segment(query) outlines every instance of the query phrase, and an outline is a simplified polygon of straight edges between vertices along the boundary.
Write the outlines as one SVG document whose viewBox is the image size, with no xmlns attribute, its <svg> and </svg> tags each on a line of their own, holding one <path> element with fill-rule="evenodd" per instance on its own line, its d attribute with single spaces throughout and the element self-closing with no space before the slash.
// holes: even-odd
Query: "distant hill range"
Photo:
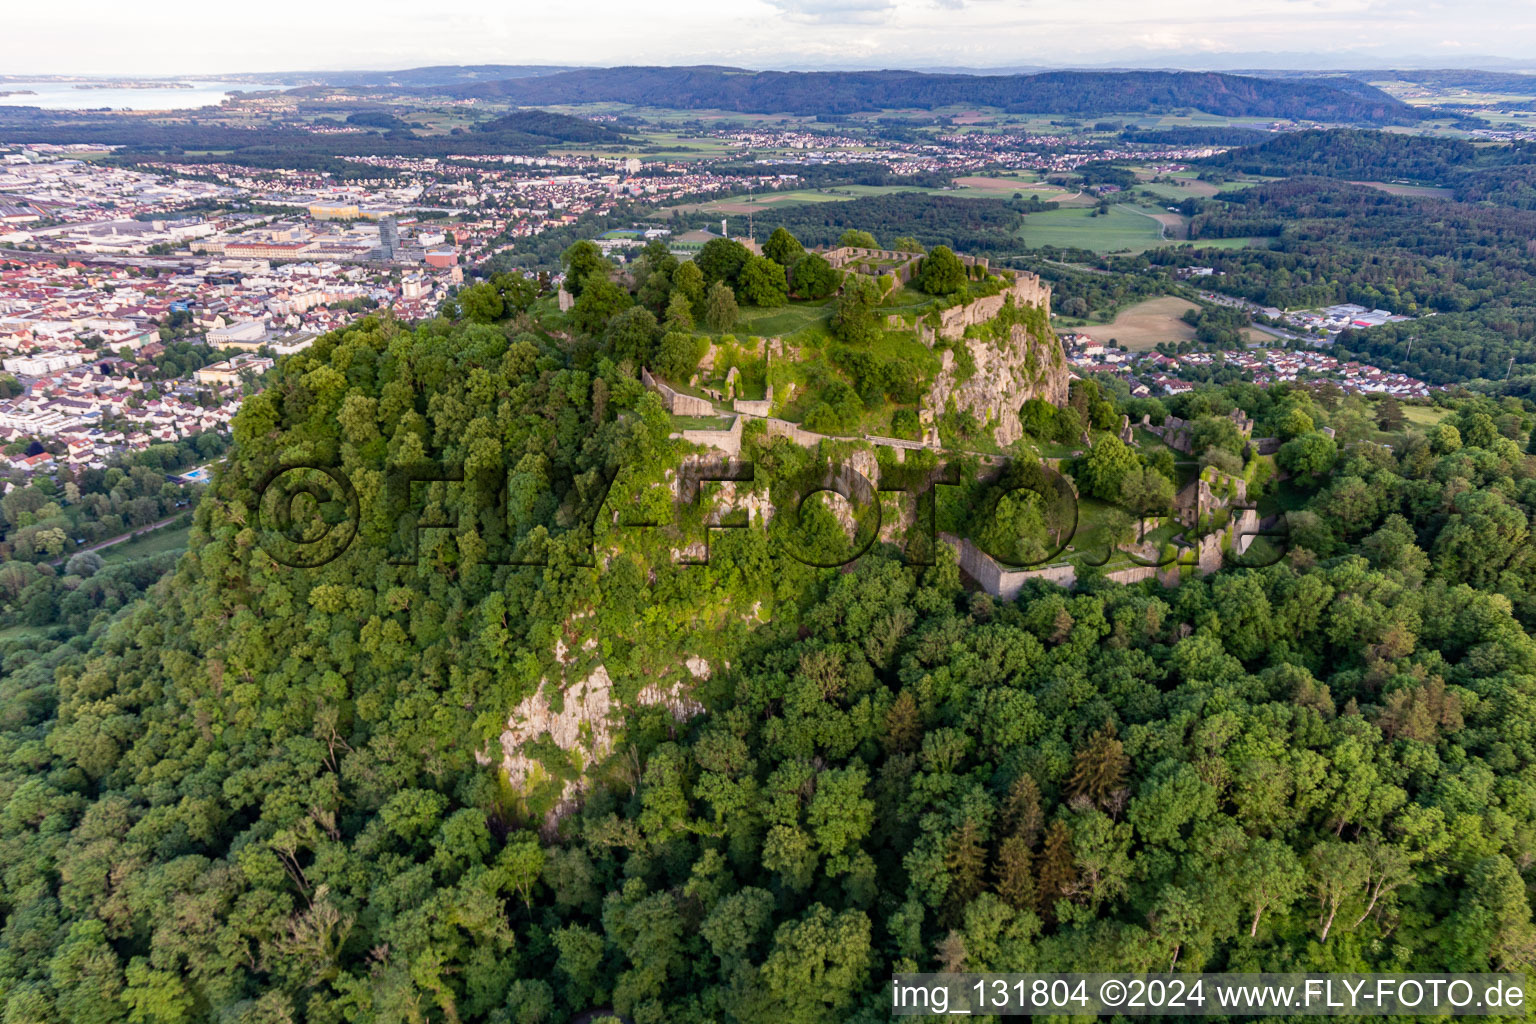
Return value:
<svg viewBox="0 0 1536 1024">
<path fill-rule="evenodd" d="M 1519 73 L 1466 69 L 1410 69 L 1406 70 L 1372 70 L 1347 72 L 1351 78 L 1364 82 L 1396 80 L 1438 89 L 1465 89 L 1475 92 L 1526 97 L 1536 96 L 1536 75 Z"/>
<path fill-rule="evenodd" d="M 586 119 L 563 114 L 538 110 L 519 110 L 484 123 L 476 128 L 477 133 L 494 136 L 512 136 L 531 141 L 553 143 L 588 142 L 622 142 L 626 137 L 613 129 Z"/>
<path fill-rule="evenodd" d="M 1428 115 L 1363 82 L 1344 77 L 1321 79 L 1269 79 L 1214 73 L 1147 71 L 1056 71 L 1025 75 L 930 74 L 906 71 L 805 72 L 752 71 L 717 66 L 584 69 L 527 77 L 427 87 L 429 91 L 465 98 L 498 99 L 528 106 L 604 102 L 688 109 L 718 109 L 750 113 L 834 114 L 873 110 L 971 105 L 999 107 L 1010 112 L 1090 116 L 1112 113 L 1160 113 L 1191 108 L 1218 115 L 1382 124 L 1415 122 Z"/>
<path fill-rule="evenodd" d="M 503 80 L 554 74 L 575 70 L 570 66 L 521 65 L 487 64 L 483 65 L 447 65 L 383 71 L 332 71 L 242 74 L 219 76 L 219 80 L 257 85 L 298 86 L 322 85 L 334 88 L 418 88 Z"/>
<path fill-rule="evenodd" d="M 407 129 L 405 121 L 386 110 L 361 110 L 348 116 L 347 123 L 374 131 L 321 135 L 294 128 L 235 128 L 197 123 L 164 125 L 97 112 L 52 111 L 29 107 L 0 107 L 0 128 L 8 142 L 22 144 L 82 142 L 121 146 L 120 156 L 157 153 L 192 162 L 207 162 L 207 151 L 219 151 L 221 160 L 254 166 L 318 168 L 335 171 L 343 169 L 332 159 L 381 154 L 408 157 L 440 157 L 452 154 L 540 154 L 555 146 L 579 143 L 623 144 L 630 140 L 616 130 L 583 118 L 539 110 L 518 110 L 458 134 L 420 136 Z"/>
</svg>

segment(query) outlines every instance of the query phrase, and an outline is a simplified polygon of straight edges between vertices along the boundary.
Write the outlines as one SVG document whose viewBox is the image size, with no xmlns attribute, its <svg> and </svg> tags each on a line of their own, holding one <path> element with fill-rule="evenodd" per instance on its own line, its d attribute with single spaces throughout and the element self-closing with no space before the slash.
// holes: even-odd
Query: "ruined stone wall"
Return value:
<svg viewBox="0 0 1536 1024">
<path fill-rule="evenodd" d="M 682 438 L 689 442 L 714 447 L 733 456 L 740 454 L 742 442 L 743 417 L 738 416 L 728 430 L 685 430 L 681 432 Z"/>
<path fill-rule="evenodd" d="M 869 276 L 882 276 L 887 273 L 892 274 L 904 285 L 909 283 L 916 274 L 921 261 L 921 254 L 901 251 L 844 246 L 831 249 L 822 255 L 835 270 L 849 268 L 851 272 L 860 273 Z M 850 268 L 850 264 L 866 259 L 899 261 L 890 267 L 877 269 L 860 266 Z"/>
<path fill-rule="evenodd" d="M 763 418 L 771 416 L 774 397 L 773 387 L 770 383 L 766 389 L 766 396 L 764 400 L 757 400 L 735 399 L 732 406 L 736 412 Z"/>
<path fill-rule="evenodd" d="M 1148 416 L 1143 415 L 1142 425 L 1161 438 L 1168 446 L 1186 454 L 1192 453 L 1192 428 L 1189 422 L 1178 417 L 1169 415 L 1160 426 L 1152 425 Z"/>
<path fill-rule="evenodd" d="M 674 415 L 689 416 L 712 416 L 717 413 L 714 407 L 709 401 L 679 392 L 653 376 L 648 369 L 642 367 L 641 375 L 644 386 L 660 395 L 666 408 Z"/>
<path fill-rule="evenodd" d="M 807 448 L 816 446 L 826 435 L 808 431 L 791 422 L 776 418 L 765 418 L 766 431 L 769 437 L 787 437 L 797 444 Z"/>
<path fill-rule="evenodd" d="M 1252 452 L 1259 455 L 1273 455 L 1278 452 L 1283 442 L 1279 437 L 1251 438 L 1250 445 Z"/>
<path fill-rule="evenodd" d="M 940 535 L 942 540 L 956 550 L 960 567 L 978 583 L 986 593 L 1006 601 L 1014 600 L 1027 582 L 1032 579 L 1043 579 L 1069 589 L 1076 584 L 1075 569 L 1070 565 L 1058 565 L 1035 569 L 1007 569 L 979 548 L 968 538 L 960 538 L 946 533 Z"/>
<path fill-rule="evenodd" d="M 1039 306 L 1049 311 L 1050 306 L 1051 286 L 1036 275 L 1019 271 L 1012 285 L 997 295 L 984 297 L 939 312 L 938 336 L 956 341 L 962 338 L 967 327 L 982 324 L 995 318 L 1010 296 L 1016 304 Z"/>
</svg>

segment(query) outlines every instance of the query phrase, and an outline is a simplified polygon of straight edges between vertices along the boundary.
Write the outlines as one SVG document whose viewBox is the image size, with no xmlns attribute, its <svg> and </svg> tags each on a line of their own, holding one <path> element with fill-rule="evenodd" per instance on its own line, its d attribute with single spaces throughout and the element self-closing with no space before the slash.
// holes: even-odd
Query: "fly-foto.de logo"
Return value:
<svg viewBox="0 0 1536 1024">
<path fill-rule="evenodd" d="M 1221 567 L 1263 568 L 1285 556 L 1290 533 L 1283 514 L 1260 520 L 1255 508 L 1233 504 L 1215 522 L 1190 514 L 1184 529 L 1161 541 L 1149 540 L 1149 529 L 1181 525 L 1180 510 L 1136 510 L 1136 527 L 1129 538 L 1108 538 L 1086 525 L 1083 504 L 1071 479 L 1045 464 L 995 460 L 980 468 L 945 462 L 936 467 L 882 466 L 871 476 L 851 460 L 825 459 L 790 476 L 766 476 L 752 460 L 691 458 L 678 466 L 670 486 L 670 518 L 642 512 L 634 495 L 614 492 L 623 467 L 597 467 L 571 475 L 532 498 L 509 470 L 466 472 L 464 466 L 427 462 L 390 467 L 366 502 L 345 470 L 318 463 L 285 463 L 268 470 L 255 486 L 259 545 L 274 562 L 293 568 L 318 569 L 363 543 L 378 550 L 393 565 L 417 564 L 425 537 L 436 531 L 474 530 L 484 545 L 484 565 L 537 567 L 548 565 L 550 541 L 565 534 L 577 538 L 584 553 L 573 566 L 596 569 L 593 547 L 601 521 L 621 529 L 701 529 L 702 538 L 673 552 L 679 565 L 708 565 L 717 549 L 710 537 L 720 531 L 747 530 L 771 520 L 783 527 L 769 532 L 777 552 L 811 567 L 836 568 L 853 563 L 876 546 L 896 506 L 900 520 L 903 556 L 912 565 L 932 565 L 940 536 L 939 495 L 988 483 L 976 508 L 963 509 L 966 536 L 945 538 L 970 543 L 1005 570 L 1029 570 L 1070 560 L 1086 568 L 1122 561 L 1128 568 L 1207 564 L 1206 547 L 1218 553 Z M 808 504 L 819 497 L 840 505 L 847 540 L 833 553 L 805 536 Z M 1026 500 L 1034 517 L 1021 528 L 1008 513 Z M 1031 531 L 1030 543 L 1012 544 L 1009 530 Z M 535 517 L 556 505 L 555 530 Z M 383 528 L 364 529 L 365 520 Z"/>
</svg>

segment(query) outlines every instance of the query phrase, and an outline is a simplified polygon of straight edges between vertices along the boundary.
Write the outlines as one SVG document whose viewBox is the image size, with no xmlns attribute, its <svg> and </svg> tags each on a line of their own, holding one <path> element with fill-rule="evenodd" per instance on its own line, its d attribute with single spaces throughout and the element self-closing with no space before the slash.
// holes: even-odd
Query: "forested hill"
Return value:
<svg viewBox="0 0 1536 1024">
<path fill-rule="evenodd" d="M 416 134 L 386 110 L 360 114 L 353 124 L 377 127 L 378 131 L 321 135 L 291 127 L 239 128 L 200 124 L 160 125 L 98 111 L 47 111 L 31 107 L 0 107 L 0 128 L 9 142 L 32 144 L 94 143 L 119 147 L 123 159 L 152 154 L 184 162 L 220 162 L 280 168 L 303 166 L 348 174 L 347 157 L 382 155 L 409 157 L 441 157 L 453 154 L 540 154 L 552 146 L 576 142 L 623 143 L 626 138 L 609 127 L 584 118 L 546 111 L 517 111 L 484 123 L 476 130 L 457 135 Z M 370 168 L 368 174 L 387 175 L 390 171 Z"/>
<path fill-rule="evenodd" d="M 1527 143 L 1475 147 L 1465 140 L 1356 129 L 1332 129 L 1289 133 L 1204 159 L 1201 163 L 1216 170 L 1281 177 L 1308 175 L 1367 181 L 1404 181 L 1450 188 L 1458 199 L 1474 202 L 1489 202 L 1528 210 L 1536 207 L 1536 148 Z"/>
<path fill-rule="evenodd" d="M 1211 156 L 1201 161 L 1206 166 L 1256 175 L 1274 176 L 1315 175 L 1357 180 L 1390 181 L 1404 179 L 1417 182 L 1440 183 L 1471 166 L 1478 155 L 1471 143 L 1460 139 L 1412 136 L 1389 132 L 1360 130 L 1314 130 L 1282 134 L 1246 147 Z"/>
<path fill-rule="evenodd" d="M 477 127 L 478 132 L 495 136 L 525 137 L 544 140 L 550 143 L 573 142 L 623 142 L 623 136 L 612 128 L 586 119 L 558 113 L 538 110 L 519 110 L 486 122 Z"/>
<path fill-rule="evenodd" d="M 465 322 L 365 319 L 285 360 L 236 418 L 235 449 L 199 506 L 188 552 L 171 580 L 89 638 L 39 657 L 1 640 L 0 989 L 7 1021 L 512 1023 L 612 1019 L 642 1024 L 872 1024 L 890 1019 L 886 984 L 898 970 L 1250 971 L 1278 963 L 1353 972 L 1530 971 L 1536 942 L 1524 875 L 1536 853 L 1536 672 L 1528 517 L 1536 508 L 1531 461 L 1491 415 L 1470 408 L 1432 436 L 1350 447 L 1284 563 L 1163 588 L 1089 581 L 1071 594 L 1037 580 L 1013 603 L 966 592 L 947 546 L 926 570 L 881 546 L 852 571 L 813 569 L 783 552 L 847 539 L 830 511 L 789 516 L 708 533 L 698 514 L 667 525 L 680 444 L 660 401 L 636 380 L 633 310 L 539 322 L 527 292 L 487 282 L 458 297 Z M 321 507 L 355 542 L 309 570 L 277 538 L 261 492 L 275 466 L 332 466 L 355 492 Z M 584 759 L 543 734 L 507 749 L 508 716 L 546 682 L 555 708 L 612 702 L 623 725 L 608 756 Z M 1334 461 L 1306 394 L 1242 389 L 1253 412 L 1304 431 L 1289 443 Z M 757 470 L 774 482 L 827 456 L 757 432 L 746 439 Z M 619 286 L 589 275 L 577 305 L 590 314 Z M 680 540 L 711 536 L 708 564 L 677 565 Z M 1223 410 L 1202 394 L 1178 410 L 1215 423 Z M 541 791 L 578 793 L 555 827 Z M 539 767 L 513 790 L 502 755 Z M 1525 418 L 1485 402 L 1517 437 Z M 318 474 L 290 493 L 335 494 Z M 682 684 L 689 702 L 641 699 Z"/>
<path fill-rule="evenodd" d="M 575 69 L 569 66 L 539 65 L 494 65 L 438 65 L 390 71 L 328 71 L 308 73 L 275 73 L 250 76 L 250 80 L 283 84 L 322 82 L 325 89 L 439 86 L 547 75 Z"/>
<path fill-rule="evenodd" d="M 455 96 L 503 99 L 526 105 L 608 102 L 690 109 L 719 109 L 757 113 L 836 113 L 895 108 L 929 109 L 958 103 L 1001 107 L 1013 112 L 1091 115 L 1112 112 L 1160 112 L 1189 107 L 1224 116 L 1251 116 L 1362 123 L 1408 123 L 1421 119 L 1423 113 L 1372 88 L 1352 81 L 1343 86 L 1322 80 L 1275 80 L 1214 73 L 1143 71 L 1115 72 L 1060 71 L 1029 75 L 928 74 L 906 71 L 784 72 L 702 67 L 631 67 L 579 70 L 552 75 L 458 86 L 444 90 Z"/>
</svg>

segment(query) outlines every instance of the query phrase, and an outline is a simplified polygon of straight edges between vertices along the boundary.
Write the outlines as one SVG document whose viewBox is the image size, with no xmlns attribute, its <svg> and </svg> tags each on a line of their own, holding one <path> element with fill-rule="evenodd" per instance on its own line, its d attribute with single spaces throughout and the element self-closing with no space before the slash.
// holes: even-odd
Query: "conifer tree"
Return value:
<svg viewBox="0 0 1536 1024">
<path fill-rule="evenodd" d="M 997 894 L 1014 909 L 1033 909 L 1036 905 L 1037 889 L 1035 879 L 1031 869 L 1031 855 L 1025 841 L 1015 834 L 1005 838 L 1000 844 L 994 869 Z"/>
<path fill-rule="evenodd" d="M 950 877 L 949 895 L 952 909 L 961 909 L 982 890 L 985 855 L 978 827 L 973 819 L 967 818 L 960 828 L 951 835 L 944 863 Z"/>
<path fill-rule="evenodd" d="M 1007 834 L 1019 837 L 1027 850 L 1034 847 L 1044 822 L 1038 786 L 1031 775 L 1024 773 L 1019 776 L 1010 787 L 1003 806 L 1003 831 Z"/>
<path fill-rule="evenodd" d="M 916 702 L 910 691 L 903 690 L 887 713 L 885 721 L 886 730 L 883 741 L 888 749 L 895 751 L 906 751 L 914 749 L 922 734 L 922 725 Z"/>
<path fill-rule="evenodd" d="M 1077 872 L 1072 845 L 1071 833 L 1066 824 L 1058 820 L 1052 823 L 1046 833 L 1045 842 L 1038 878 L 1038 904 L 1042 913 L 1047 919 L 1054 920 L 1054 906 L 1057 900 L 1068 897 L 1075 891 L 1077 883 Z"/>
<path fill-rule="evenodd" d="M 1073 796 L 1085 796 L 1096 803 L 1101 804 L 1123 785 L 1129 763 L 1112 723 L 1107 722 L 1074 757 L 1073 773 L 1068 786 L 1068 793 Z"/>
</svg>

